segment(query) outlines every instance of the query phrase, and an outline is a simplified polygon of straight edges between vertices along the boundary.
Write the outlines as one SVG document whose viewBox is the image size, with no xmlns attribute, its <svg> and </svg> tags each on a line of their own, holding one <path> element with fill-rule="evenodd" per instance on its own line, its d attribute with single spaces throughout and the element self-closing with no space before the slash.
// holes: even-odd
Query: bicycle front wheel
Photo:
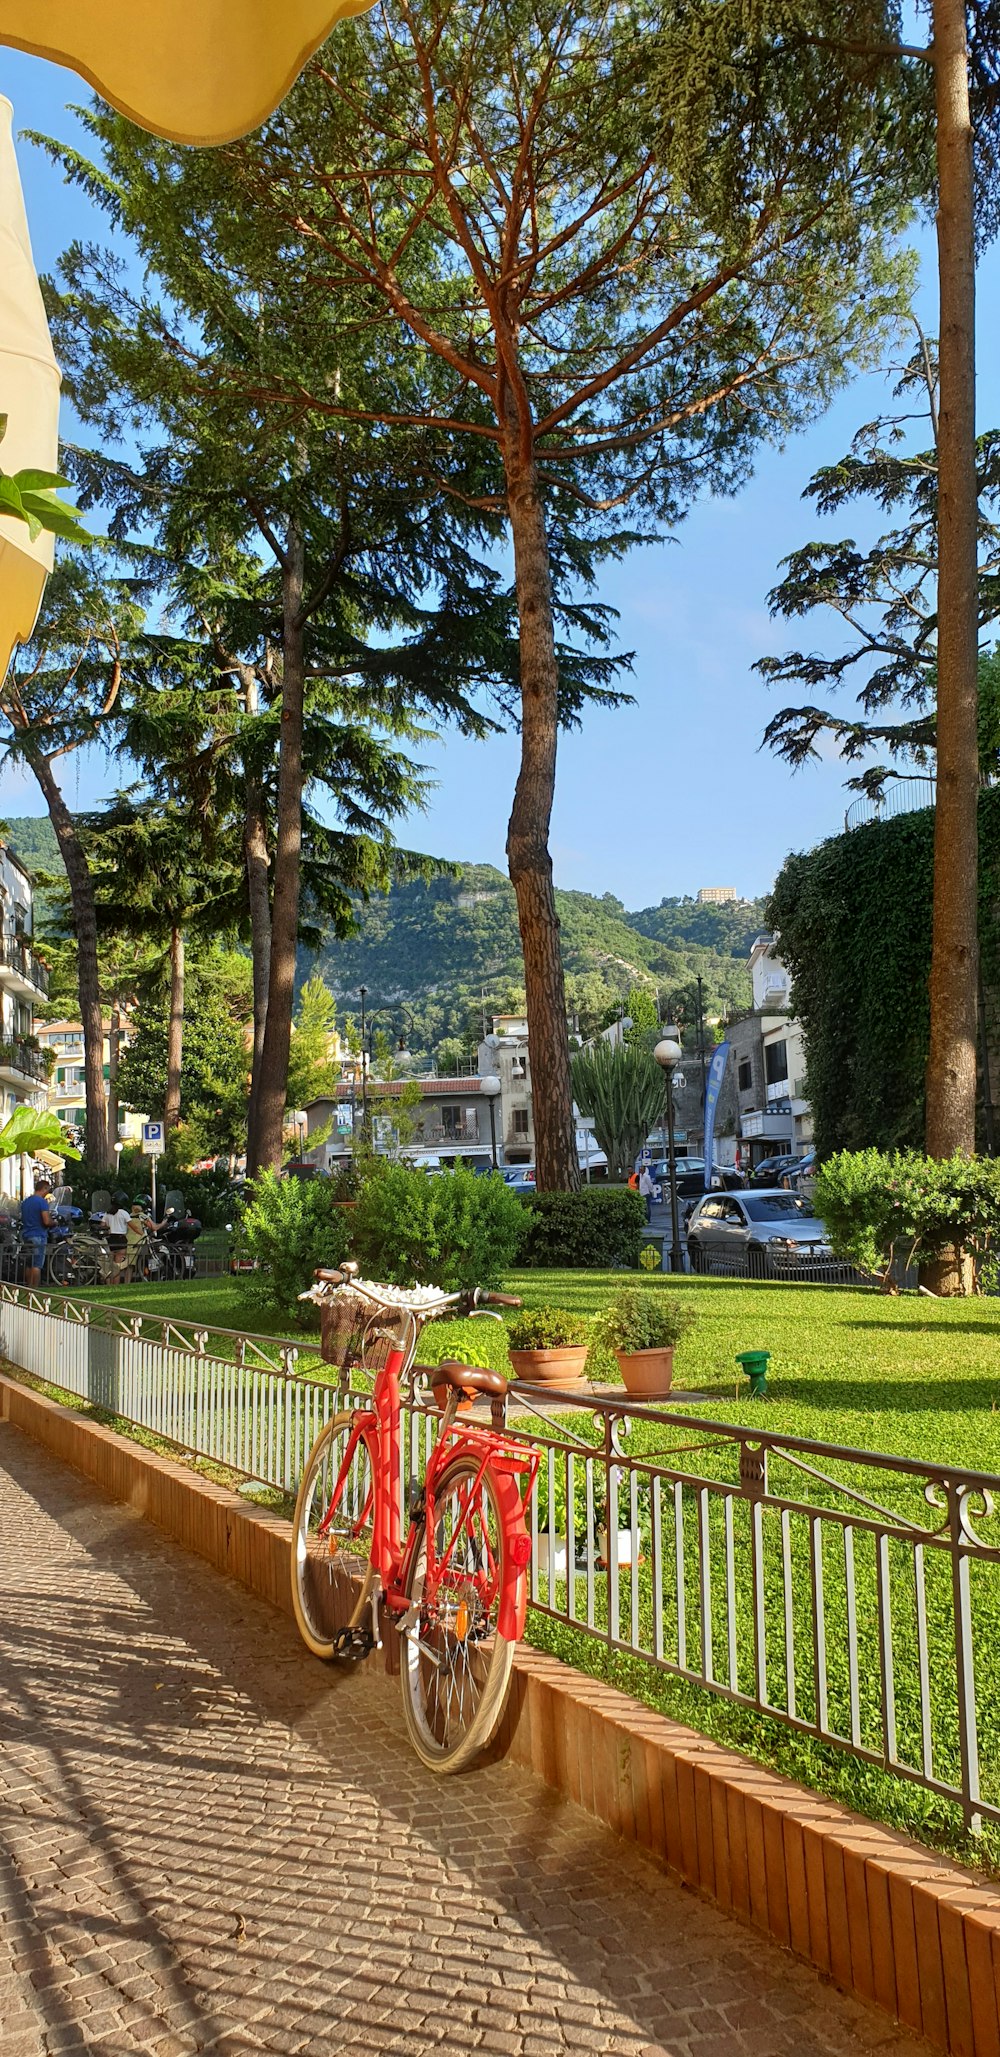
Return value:
<svg viewBox="0 0 1000 2057">
<path fill-rule="evenodd" d="M 351 1436 L 358 1419 L 357 1410 L 348 1410 L 334 1417 L 320 1434 L 308 1458 L 298 1491 L 293 1522 L 292 1595 L 295 1618 L 303 1639 L 314 1655 L 327 1660 L 335 1655 L 337 1630 L 359 1625 L 370 1602 L 375 1573 L 371 1560 L 374 1518 L 374 1485 L 369 1444 L 363 1432 L 358 1438 L 345 1473 L 344 1468 Z"/>
<path fill-rule="evenodd" d="M 434 1534 L 422 1534 L 413 1555 L 407 1589 L 413 1622 L 403 1635 L 402 1678 L 403 1711 L 410 1742 L 421 1761 L 434 1771 L 451 1772 L 464 1768 L 489 1744 L 499 1724 L 507 1698 L 515 1643 L 499 1634 L 498 1621 L 507 1568 L 505 1531 L 495 1483 L 488 1470 L 477 1487 L 480 1467 L 473 1458 L 458 1458 L 434 1486 Z"/>
</svg>

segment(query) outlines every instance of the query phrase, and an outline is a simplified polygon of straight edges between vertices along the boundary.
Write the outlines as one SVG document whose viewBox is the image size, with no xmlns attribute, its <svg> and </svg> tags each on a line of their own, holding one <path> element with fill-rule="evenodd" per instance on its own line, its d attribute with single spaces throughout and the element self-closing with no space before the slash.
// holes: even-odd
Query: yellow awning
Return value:
<svg viewBox="0 0 1000 2057">
<path fill-rule="evenodd" d="M 0 42 L 65 65 L 81 74 L 99 94 L 143 128 L 177 142 L 199 145 L 227 142 L 255 128 L 281 103 L 306 61 L 340 19 L 367 11 L 374 0 L 0 0 Z"/>
<path fill-rule="evenodd" d="M 58 417 L 60 376 L 52 348 L 41 293 L 35 272 L 22 193 L 12 139 L 12 109 L 9 101 L 0 97 L 0 412 L 8 416 L 6 432 L 0 445 L 0 468 L 8 475 L 29 468 L 55 473 L 58 469 Z M 0 516 L 0 682 L 5 677 L 15 642 L 30 637 L 53 560 L 54 537 L 43 534 L 32 544 L 26 523 Z"/>
</svg>

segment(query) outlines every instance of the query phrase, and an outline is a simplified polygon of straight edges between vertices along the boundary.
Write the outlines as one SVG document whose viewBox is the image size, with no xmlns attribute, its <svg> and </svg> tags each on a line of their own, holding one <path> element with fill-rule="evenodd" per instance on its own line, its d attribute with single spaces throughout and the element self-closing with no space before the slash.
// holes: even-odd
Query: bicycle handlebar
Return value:
<svg viewBox="0 0 1000 2057">
<path fill-rule="evenodd" d="M 477 1305 L 492 1305 L 515 1308 L 520 1308 L 524 1302 L 517 1296 L 480 1289 L 477 1292 Z"/>
</svg>

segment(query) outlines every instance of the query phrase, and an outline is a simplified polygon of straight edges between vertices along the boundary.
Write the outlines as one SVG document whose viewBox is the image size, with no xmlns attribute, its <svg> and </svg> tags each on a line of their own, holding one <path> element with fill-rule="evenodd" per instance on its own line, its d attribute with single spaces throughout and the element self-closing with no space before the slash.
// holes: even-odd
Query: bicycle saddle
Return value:
<svg viewBox="0 0 1000 2057">
<path fill-rule="evenodd" d="M 508 1381 L 499 1373 L 490 1369 L 466 1365 L 459 1360 L 444 1360 L 434 1367 L 422 1367 L 429 1380 L 436 1384 L 445 1383 L 462 1392 L 475 1392 L 492 1397 L 504 1397 L 508 1388 Z"/>
</svg>

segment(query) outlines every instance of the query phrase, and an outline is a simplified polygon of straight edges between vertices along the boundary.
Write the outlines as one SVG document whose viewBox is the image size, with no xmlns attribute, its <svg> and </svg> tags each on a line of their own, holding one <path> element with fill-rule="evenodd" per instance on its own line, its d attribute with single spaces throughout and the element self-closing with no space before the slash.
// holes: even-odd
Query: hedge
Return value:
<svg viewBox="0 0 1000 2057">
<path fill-rule="evenodd" d="M 646 1223 L 645 1201 L 632 1189 L 591 1187 L 576 1193 L 538 1193 L 527 1202 L 529 1225 L 519 1260 L 525 1267 L 561 1269 L 636 1268 Z"/>
</svg>

